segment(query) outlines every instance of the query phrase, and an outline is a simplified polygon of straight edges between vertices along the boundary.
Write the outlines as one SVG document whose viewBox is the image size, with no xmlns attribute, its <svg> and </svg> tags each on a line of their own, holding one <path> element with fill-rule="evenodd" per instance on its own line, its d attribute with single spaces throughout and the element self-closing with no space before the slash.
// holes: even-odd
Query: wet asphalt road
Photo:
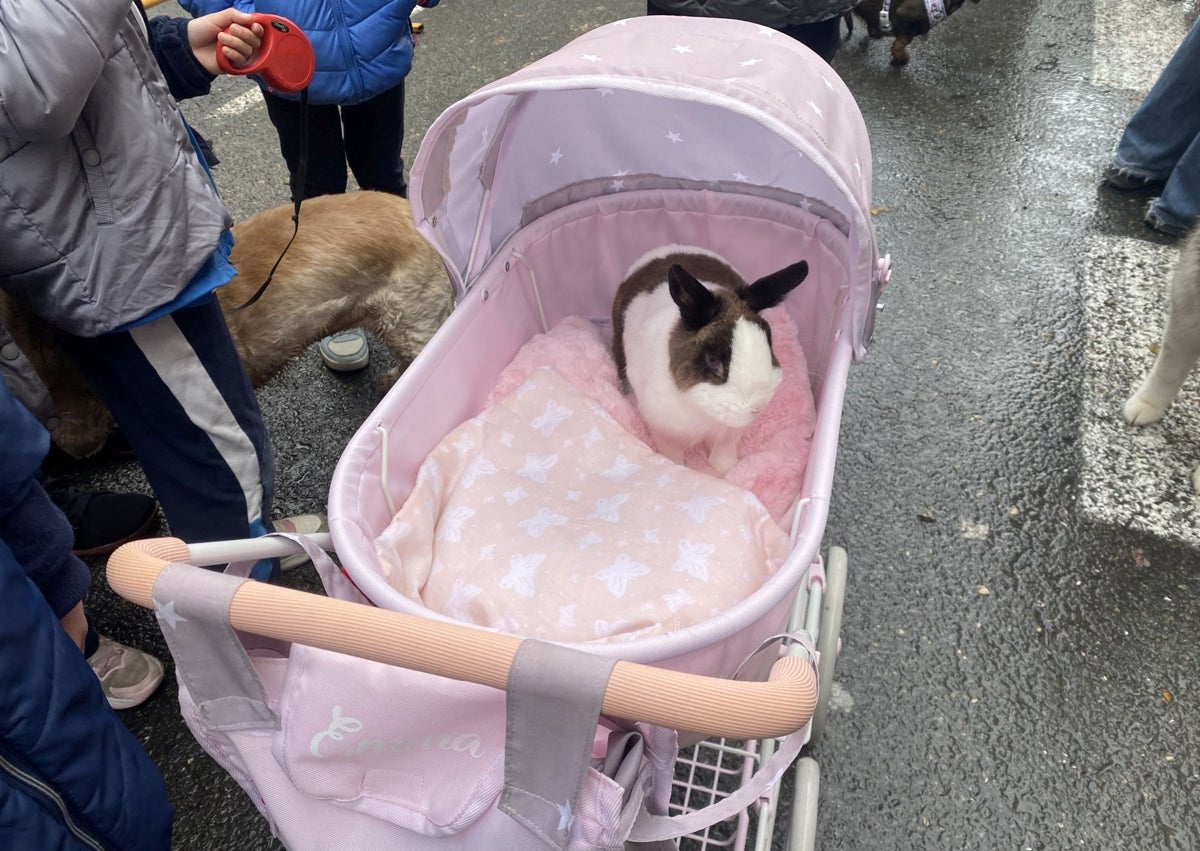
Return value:
<svg viewBox="0 0 1200 851">
<path fill-rule="evenodd" d="M 1196 551 L 1165 536 L 1131 531 L 1080 511 L 1086 394 L 1101 392 L 1085 378 L 1086 335 L 1111 332 L 1083 324 L 1087 256 L 1119 239 L 1170 247 L 1140 224 L 1145 196 L 1121 196 L 1099 187 L 1099 176 L 1124 121 L 1145 91 L 1096 80 L 1095 69 L 1109 47 L 1108 10 L 1138 6 L 1176 22 L 1174 29 L 1131 28 L 1168 55 L 1183 34 L 1189 3 L 1166 0 L 988 0 L 967 6 L 912 49 L 912 63 L 901 72 L 889 67 L 886 43 L 866 40 L 860 23 L 834 62 L 865 115 L 874 151 L 877 236 L 895 264 L 869 358 L 851 371 L 827 540 L 850 551 L 837 705 L 826 736 L 814 750 L 822 769 L 818 841 L 822 849 L 1188 849 L 1200 847 L 1200 734 L 1197 723 L 1200 574 Z M 637 2 L 447 1 L 422 15 L 428 26 L 408 88 L 409 161 L 427 125 L 452 102 L 598 24 L 641 12 Z M 321 508 L 341 448 L 377 400 L 375 383 L 390 363 L 379 347 L 368 372 L 348 377 L 328 373 L 314 348 L 260 393 L 277 454 L 277 516 Z M 279 847 L 247 797 L 196 745 L 179 718 L 173 688 L 165 687 L 148 704 L 121 715 L 165 772 L 177 810 L 176 849 L 265 849 Z M 221 80 L 210 97 L 185 107 L 222 159 L 217 181 L 237 219 L 287 200 L 286 176 L 266 114 L 245 80 Z M 167 656 L 150 615 L 114 598 L 100 580 L 88 601 L 102 631 Z M 131 465 L 81 470 L 83 485 L 147 489 Z M 1161 291 L 1160 269 L 1131 286 Z M 312 571 L 297 571 L 287 583 L 313 588 Z M 1111 388 L 1113 406 L 1132 388 Z"/>
</svg>

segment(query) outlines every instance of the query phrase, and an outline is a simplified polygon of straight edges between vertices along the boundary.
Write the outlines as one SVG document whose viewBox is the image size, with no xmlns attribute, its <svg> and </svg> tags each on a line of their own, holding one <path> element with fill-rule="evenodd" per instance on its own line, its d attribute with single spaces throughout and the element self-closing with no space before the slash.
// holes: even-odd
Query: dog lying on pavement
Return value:
<svg viewBox="0 0 1200 851">
<path fill-rule="evenodd" d="M 1157 421 L 1174 400 L 1186 379 L 1200 357 L 1200 229 L 1196 229 L 1183 243 L 1170 283 L 1168 312 L 1161 346 L 1151 371 L 1139 388 L 1124 404 L 1124 417 L 1130 425 L 1143 426 Z M 1193 489 L 1200 494 L 1200 466 L 1192 475 Z"/>
<path fill-rule="evenodd" d="M 866 23 L 869 37 L 878 39 L 890 34 L 894 36 L 891 48 L 891 63 L 898 66 L 906 64 L 910 59 L 906 46 L 916 37 L 925 35 L 935 24 L 939 23 L 963 5 L 967 0 L 891 0 L 888 10 L 890 22 L 890 32 L 885 32 L 880 22 L 880 14 L 883 9 L 885 0 L 863 0 L 856 4 L 850 12 L 846 12 L 844 17 L 849 34 L 853 32 L 853 16 L 857 15 Z"/>
<path fill-rule="evenodd" d="M 454 306 L 451 286 L 441 257 L 415 229 L 408 200 L 382 192 L 360 191 L 346 194 L 320 196 L 302 202 L 299 231 L 259 301 L 243 310 L 237 310 L 259 289 L 293 233 L 292 204 L 270 208 L 234 226 L 235 245 L 230 259 L 239 273 L 216 292 L 232 336 L 252 384 L 259 388 L 314 342 L 339 331 L 363 327 L 390 348 L 400 362 L 386 375 L 385 384 L 390 386 L 441 325 Z M 0 318 L 48 388 L 60 422 L 51 435 L 57 445 L 74 458 L 83 458 L 98 451 L 113 428 L 113 417 L 57 343 L 59 333 L 0 293 Z"/>
</svg>

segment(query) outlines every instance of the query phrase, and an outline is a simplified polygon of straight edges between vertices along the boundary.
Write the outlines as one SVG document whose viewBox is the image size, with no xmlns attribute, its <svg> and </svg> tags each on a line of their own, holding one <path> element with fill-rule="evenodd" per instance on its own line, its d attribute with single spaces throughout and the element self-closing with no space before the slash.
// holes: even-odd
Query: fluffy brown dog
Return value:
<svg viewBox="0 0 1200 851">
<path fill-rule="evenodd" d="M 235 245 L 231 259 L 239 274 L 217 293 L 233 338 L 253 386 L 260 387 L 311 344 L 334 332 L 362 327 L 373 334 L 393 351 L 400 362 L 384 379 L 389 387 L 435 332 L 453 308 L 453 294 L 442 258 L 414 228 L 409 201 L 386 193 L 361 191 L 309 199 L 301 207 L 299 232 L 260 300 L 244 310 L 237 310 L 261 285 L 293 233 L 292 205 L 279 205 L 234 226 Z M 114 424 L 111 415 L 57 343 L 57 332 L 0 294 L 0 318 L 37 371 L 54 400 L 61 424 L 52 433 L 55 442 L 68 454 L 79 459 L 99 451 Z"/>
<path fill-rule="evenodd" d="M 891 47 L 892 65 L 903 65 L 909 61 L 907 46 L 914 38 L 926 34 L 932 26 L 925 0 L 892 0 L 889 9 L 891 33 L 894 37 Z M 880 15 L 884 0 L 864 0 L 855 5 L 852 11 L 844 14 L 849 32 L 853 31 L 853 13 L 865 22 L 870 38 L 882 38 L 887 34 L 880 27 Z M 946 15 L 951 14 L 963 5 L 966 0 L 944 0 Z"/>
</svg>

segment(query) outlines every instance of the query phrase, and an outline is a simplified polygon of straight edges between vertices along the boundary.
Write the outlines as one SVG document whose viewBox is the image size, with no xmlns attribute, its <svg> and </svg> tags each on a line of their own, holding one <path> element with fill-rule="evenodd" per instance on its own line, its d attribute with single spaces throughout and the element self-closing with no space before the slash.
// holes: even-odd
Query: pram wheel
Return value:
<svg viewBox="0 0 1200 851">
<path fill-rule="evenodd" d="M 840 631 L 847 576 L 848 557 L 845 549 L 832 545 L 829 550 L 825 570 L 825 588 L 822 603 L 822 611 L 816 646 L 820 659 L 818 670 L 818 702 L 813 716 L 809 745 L 814 743 L 823 735 L 828 713 L 836 659 L 840 646 Z"/>
</svg>

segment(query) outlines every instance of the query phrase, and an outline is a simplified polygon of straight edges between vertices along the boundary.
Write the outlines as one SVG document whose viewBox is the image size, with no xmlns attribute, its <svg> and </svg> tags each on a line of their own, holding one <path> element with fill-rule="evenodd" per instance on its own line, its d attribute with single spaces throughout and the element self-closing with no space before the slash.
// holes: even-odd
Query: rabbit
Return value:
<svg viewBox="0 0 1200 851">
<path fill-rule="evenodd" d="M 618 288 L 613 303 L 613 353 L 622 392 L 632 394 L 659 453 L 680 464 L 687 449 L 703 442 L 709 451 L 708 462 L 722 477 L 737 464 L 740 434 L 766 406 L 782 381 L 782 371 L 772 349 L 770 328 L 759 312 L 778 305 L 808 275 L 808 264 L 803 260 L 749 284 L 720 256 L 700 247 L 669 245 L 650 252 L 634 263 Z"/>
</svg>

